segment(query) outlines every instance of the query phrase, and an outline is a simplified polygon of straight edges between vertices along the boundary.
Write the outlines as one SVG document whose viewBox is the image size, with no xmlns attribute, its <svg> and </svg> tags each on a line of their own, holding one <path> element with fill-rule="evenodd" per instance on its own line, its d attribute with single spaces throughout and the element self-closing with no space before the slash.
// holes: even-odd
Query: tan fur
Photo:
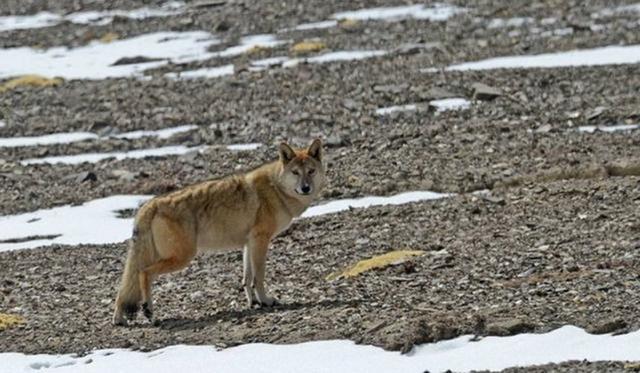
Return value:
<svg viewBox="0 0 640 373">
<path fill-rule="evenodd" d="M 187 266 L 199 250 L 224 250 L 244 247 L 244 284 L 248 305 L 257 302 L 270 307 L 276 300 L 267 295 L 264 284 L 266 255 L 270 241 L 279 233 L 286 229 L 293 219 L 301 215 L 319 193 L 325 181 L 325 174 L 321 159 L 321 143 L 316 139 L 306 150 L 293 150 L 285 143 L 280 145 L 280 160 L 262 166 L 248 173 L 200 183 L 150 200 L 138 212 L 135 219 L 135 226 L 112 321 L 116 324 L 126 324 L 125 316 L 133 317 L 141 303 L 146 317 L 152 318 L 152 302 L 151 289 L 153 280 L 160 274 L 177 271 Z"/>
</svg>

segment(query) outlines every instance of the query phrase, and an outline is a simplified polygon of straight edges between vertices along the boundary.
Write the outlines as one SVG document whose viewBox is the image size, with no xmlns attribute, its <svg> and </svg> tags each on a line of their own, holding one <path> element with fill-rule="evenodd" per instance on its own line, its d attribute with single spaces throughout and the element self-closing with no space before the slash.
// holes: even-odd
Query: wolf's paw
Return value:
<svg viewBox="0 0 640 373">
<path fill-rule="evenodd" d="M 132 303 L 128 303 L 130 304 L 125 304 L 122 306 L 122 310 L 124 318 L 131 320 L 135 319 L 137 313 L 139 308 L 138 304 Z"/>
<path fill-rule="evenodd" d="M 145 303 L 142 304 L 142 308 L 144 316 L 151 322 L 153 323 L 153 312 L 152 307 L 150 303 L 145 302 Z"/>
<path fill-rule="evenodd" d="M 113 321 L 112 321 L 115 326 L 126 326 L 127 324 L 127 322 L 125 318 L 122 314 L 117 314 L 113 316 Z"/>
<path fill-rule="evenodd" d="M 269 296 L 264 295 L 263 297 L 258 299 L 258 304 L 263 307 L 271 307 L 276 305 L 279 304 L 276 298 Z"/>
</svg>

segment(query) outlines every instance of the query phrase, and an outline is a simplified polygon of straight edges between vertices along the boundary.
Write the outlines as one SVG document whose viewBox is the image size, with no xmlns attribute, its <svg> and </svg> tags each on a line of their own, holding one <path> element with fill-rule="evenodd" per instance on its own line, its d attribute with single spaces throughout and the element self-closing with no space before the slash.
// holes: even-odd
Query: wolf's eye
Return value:
<svg viewBox="0 0 640 373">
<path fill-rule="evenodd" d="M 292 170 L 292 172 L 295 176 L 299 176 L 299 171 L 297 170 Z"/>
<path fill-rule="evenodd" d="M 308 172 L 309 175 L 313 175 L 314 174 L 316 170 L 314 169 L 309 169 Z"/>
</svg>

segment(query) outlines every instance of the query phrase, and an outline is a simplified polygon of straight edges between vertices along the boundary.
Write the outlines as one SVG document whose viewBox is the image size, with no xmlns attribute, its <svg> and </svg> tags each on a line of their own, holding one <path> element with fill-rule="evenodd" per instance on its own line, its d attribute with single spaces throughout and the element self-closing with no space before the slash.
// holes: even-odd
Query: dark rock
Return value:
<svg viewBox="0 0 640 373">
<path fill-rule="evenodd" d="M 123 57 L 115 61 L 111 66 L 125 65 L 136 64 L 151 62 L 160 61 L 165 60 L 162 58 L 154 58 L 142 56 L 136 56 L 132 57 Z"/>
<path fill-rule="evenodd" d="M 374 92 L 383 93 L 398 94 L 404 91 L 408 88 L 408 85 L 404 84 L 396 84 L 392 85 L 375 85 L 373 88 Z"/>
<path fill-rule="evenodd" d="M 497 88 L 479 82 L 472 84 L 471 88 L 473 92 L 473 98 L 476 100 L 483 100 L 485 101 L 492 100 L 502 95 L 502 91 Z"/>
<path fill-rule="evenodd" d="M 425 51 L 441 47 L 441 43 L 437 42 L 430 43 L 411 43 L 403 44 L 396 48 L 392 53 L 403 55 L 407 55 L 416 54 Z"/>
<path fill-rule="evenodd" d="M 629 325 L 627 323 L 624 319 L 618 318 L 606 320 L 600 323 L 587 328 L 587 331 L 592 334 L 606 334 L 615 332 L 625 328 Z"/>
<path fill-rule="evenodd" d="M 522 333 L 528 332 L 533 330 L 535 326 L 532 324 L 517 318 L 512 319 L 492 322 L 487 324 L 486 329 L 486 334 L 490 335 L 499 336 L 507 336 Z"/>
<path fill-rule="evenodd" d="M 417 92 L 420 99 L 425 101 L 441 99 L 451 98 L 460 96 L 444 88 L 438 87 L 432 87 L 425 91 L 421 91 Z"/>
<path fill-rule="evenodd" d="M 77 183 L 82 183 L 88 181 L 97 181 L 97 175 L 93 172 L 89 171 L 85 171 L 80 173 L 72 174 L 67 176 L 62 179 L 64 181 L 73 181 Z"/>
</svg>

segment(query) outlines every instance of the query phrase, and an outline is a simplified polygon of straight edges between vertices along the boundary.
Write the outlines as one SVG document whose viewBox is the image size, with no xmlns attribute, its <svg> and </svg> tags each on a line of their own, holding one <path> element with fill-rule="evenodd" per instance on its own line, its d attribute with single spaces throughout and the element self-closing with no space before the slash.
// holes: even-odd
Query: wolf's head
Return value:
<svg viewBox="0 0 640 373">
<path fill-rule="evenodd" d="M 283 167 L 280 176 L 280 182 L 285 191 L 285 193 L 299 197 L 316 197 L 324 185 L 325 179 L 325 170 L 322 161 L 322 144 L 320 140 L 316 139 L 310 144 L 308 148 L 300 150 L 295 150 L 289 146 L 286 142 L 280 143 L 279 150 L 280 161 Z"/>
</svg>

